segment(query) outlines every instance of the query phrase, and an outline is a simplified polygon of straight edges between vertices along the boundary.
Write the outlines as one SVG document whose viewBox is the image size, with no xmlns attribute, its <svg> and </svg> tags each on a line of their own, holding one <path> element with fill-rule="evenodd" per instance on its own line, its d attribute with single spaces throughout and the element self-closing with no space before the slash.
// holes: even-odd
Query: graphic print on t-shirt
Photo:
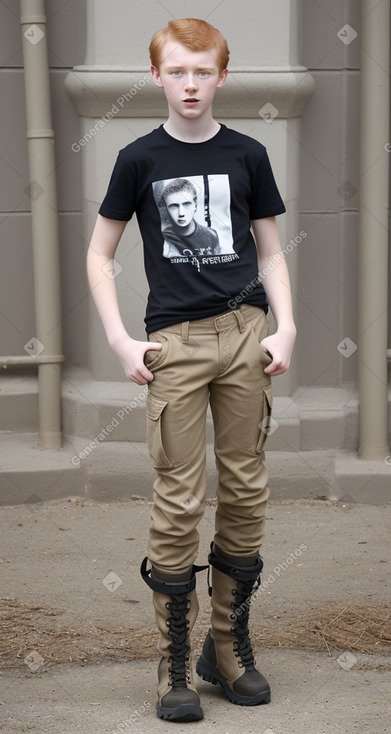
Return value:
<svg viewBox="0 0 391 734">
<path fill-rule="evenodd" d="M 187 262 L 198 265 L 221 261 L 220 256 L 229 255 L 235 259 L 230 209 L 230 190 L 228 173 L 202 176 L 189 176 L 152 182 L 154 198 L 160 214 L 161 229 L 164 240 L 163 249 L 163 256 L 170 259 L 172 263 L 183 263 Z"/>
</svg>

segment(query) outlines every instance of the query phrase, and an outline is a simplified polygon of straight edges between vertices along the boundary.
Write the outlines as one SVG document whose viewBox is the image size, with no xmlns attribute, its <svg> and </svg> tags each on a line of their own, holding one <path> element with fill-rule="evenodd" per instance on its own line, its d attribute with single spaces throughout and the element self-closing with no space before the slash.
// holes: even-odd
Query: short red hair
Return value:
<svg viewBox="0 0 391 734">
<path fill-rule="evenodd" d="M 169 21 L 167 27 L 156 31 L 152 37 L 149 49 L 150 57 L 152 65 L 159 69 L 162 59 L 163 47 L 168 40 L 175 40 L 195 52 L 216 48 L 218 53 L 217 60 L 220 73 L 227 67 L 229 58 L 229 51 L 227 42 L 220 32 L 213 26 L 203 20 L 192 18 L 185 18 Z"/>
</svg>

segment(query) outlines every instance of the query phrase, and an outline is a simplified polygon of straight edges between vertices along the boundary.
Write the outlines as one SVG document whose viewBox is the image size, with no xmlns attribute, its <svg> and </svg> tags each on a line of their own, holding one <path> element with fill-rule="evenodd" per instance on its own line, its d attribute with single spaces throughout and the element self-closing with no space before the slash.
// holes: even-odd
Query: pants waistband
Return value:
<svg viewBox="0 0 391 734">
<path fill-rule="evenodd" d="M 238 327 L 241 333 L 245 330 L 247 323 L 260 313 L 265 313 L 261 308 L 242 303 L 239 308 L 225 312 L 216 316 L 198 320 L 181 322 L 164 328 L 158 331 L 173 333 L 181 335 L 181 340 L 185 343 L 189 340 L 189 335 L 196 334 L 213 334 L 228 330 L 234 327 Z"/>
</svg>

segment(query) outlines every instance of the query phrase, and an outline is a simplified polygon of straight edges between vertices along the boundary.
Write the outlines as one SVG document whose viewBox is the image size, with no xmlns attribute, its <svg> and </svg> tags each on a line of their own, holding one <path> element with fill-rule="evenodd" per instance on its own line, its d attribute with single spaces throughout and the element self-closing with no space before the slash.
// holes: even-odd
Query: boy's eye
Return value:
<svg viewBox="0 0 391 734">
<path fill-rule="evenodd" d="M 183 74 L 184 73 L 180 70 L 174 70 L 169 73 L 175 78 L 180 78 Z M 206 78 L 210 75 L 210 71 L 199 71 L 198 73 L 197 71 L 197 76 L 201 78 Z"/>
</svg>

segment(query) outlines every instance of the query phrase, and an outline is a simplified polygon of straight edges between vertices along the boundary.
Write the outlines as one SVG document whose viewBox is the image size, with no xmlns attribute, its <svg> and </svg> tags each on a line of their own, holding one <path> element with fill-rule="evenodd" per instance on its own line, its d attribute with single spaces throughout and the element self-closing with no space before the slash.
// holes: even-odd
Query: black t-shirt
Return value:
<svg viewBox="0 0 391 734">
<path fill-rule="evenodd" d="M 148 333 L 179 322 L 205 318 L 228 311 L 235 303 L 244 302 L 267 310 L 267 300 L 263 287 L 258 281 L 257 251 L 250 229 L 250 220 L 274 216 L 286 212 L 277 188 L 265 147 L 254 139 L 221 125 L 217 134 L 209 140 L 199 143 L 186 143 L 173 138 L 161 126 L 127 146 L 119 152 L 106 195 L 99 210 L 101 216 L 126 222 L 136 213 L 144 247 L 145 270 L 150 289 L 145 320 Z"/>
</svg>

